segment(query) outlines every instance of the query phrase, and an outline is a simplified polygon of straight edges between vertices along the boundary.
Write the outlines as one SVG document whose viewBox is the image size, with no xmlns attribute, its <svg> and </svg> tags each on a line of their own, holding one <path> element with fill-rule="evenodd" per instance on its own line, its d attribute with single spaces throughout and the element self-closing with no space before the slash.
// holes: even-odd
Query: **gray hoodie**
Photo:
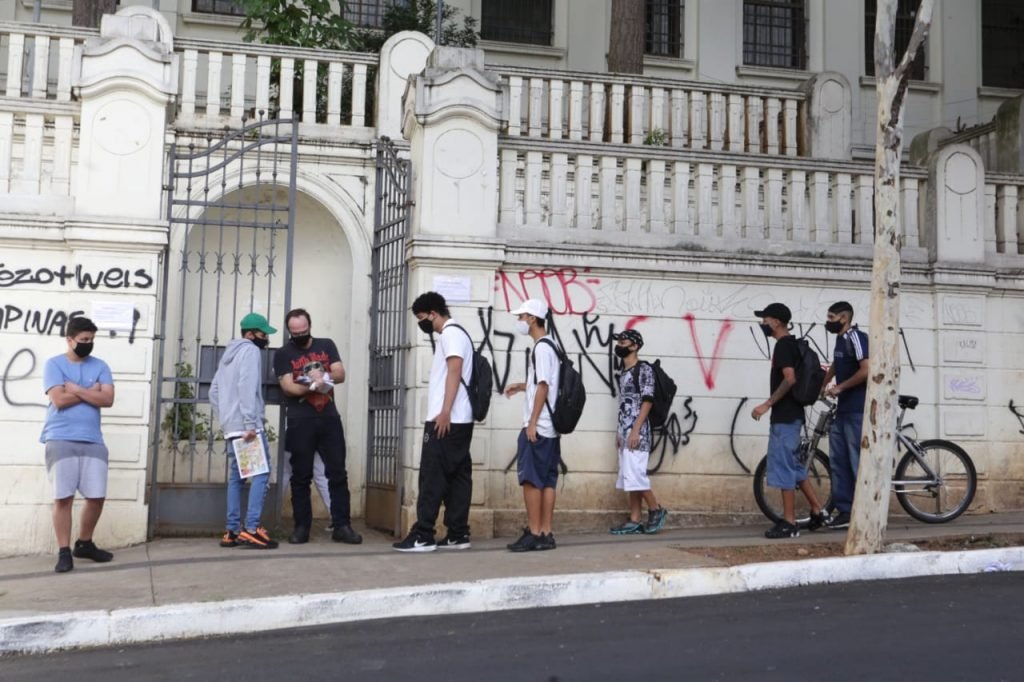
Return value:
<svg viewBox="0 0 1024 682">
<path fill-rule="evenodd" d="M 225 349 L 210 387 L 209 400 L 214 412 L 225 434 L 250 430 L 263 430 L 264 408 L 261 386 L 262 369 L 260 351 L 249 339 L 233 339 Z"/>
</svg>

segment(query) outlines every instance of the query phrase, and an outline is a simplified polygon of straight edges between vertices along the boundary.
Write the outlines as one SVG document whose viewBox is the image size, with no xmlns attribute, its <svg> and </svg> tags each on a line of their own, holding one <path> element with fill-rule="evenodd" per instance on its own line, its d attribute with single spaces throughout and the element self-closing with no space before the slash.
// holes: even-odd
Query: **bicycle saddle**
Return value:
<svg viewBox="0 0 1024 682">
<path fill-rule="evenodd" d="M 899 395 L 898 402 L 900 408 L 914 410 L 919 402 L 919 397 L 907 395 Z"/>
</svg>

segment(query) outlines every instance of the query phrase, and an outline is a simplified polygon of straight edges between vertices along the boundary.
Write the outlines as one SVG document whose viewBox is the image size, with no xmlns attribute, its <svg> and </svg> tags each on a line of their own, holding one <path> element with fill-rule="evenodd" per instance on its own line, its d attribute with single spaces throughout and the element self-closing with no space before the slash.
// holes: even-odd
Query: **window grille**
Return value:
<svg viewBox="0 0 1024 682">
<path fill-rule="evenodd" d="M 659 56 L 678 58 L 682 57 L 684 1 L 680 0 L 646 0 L 645 15 L 645 54 Z"/>
<path fill-rule="evenodd" d="M 552 14 L 553 0 L 483 0 L 480 29 L 481 38 L 488 40 L 541 45 L 551 45 L 553 30 Z"/>
<path fill-rule="evenodd" d="M 805 69 L 807 65 L 806 14 L 804 0 L 745 0 L 743 6 L 743 38 L 744 64 L 751 65 L 795 69 Z"/>
<path fill-rule="evenodd" d="M 1024 89 L 1024 4 L 1019 0 L 982 0 L 982 84 L 986 86 Z"/>
<path fill-rule="evenodd" d="M 193 0 L 192 5 L 192 11 L 198 13 L 203 13 L 233 16 L 245 16 L 244 11 L 240 5 L 232 0 Z"/>
</svg>

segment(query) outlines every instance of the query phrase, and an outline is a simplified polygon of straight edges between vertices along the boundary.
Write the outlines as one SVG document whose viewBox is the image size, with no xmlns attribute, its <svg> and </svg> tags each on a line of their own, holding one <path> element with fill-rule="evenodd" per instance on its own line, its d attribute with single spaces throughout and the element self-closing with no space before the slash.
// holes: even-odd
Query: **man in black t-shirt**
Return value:
<svg viewBox="0 0 1024 682">
<path fill-rule="evenodd" d="M 815 530 L 824 524 L 825 517 L 811 485 L 807 480 L 807 472 L 799 460 L 801 433 L 804 421 L 804 408 L 792 397 L 791 388 L 796 384 L 796 368 L 799 363 L 800 352 L 796 339 L 789 332 L 788 327 L 792 314 L 785 304 L 772 303 L 763 310 L 755 311 L 754 315 L 762 319 L 761 328 L 766 337 L 775 339 L 770 380 L 771 398 L 753 408 L 752 415 L 756 421 L 770 410 L 770 432 L 768 444 L 767 485 L 781 490 L 784 519 L 764 533 L 767 538 L 774 539 L 800 536 L 795 521 L 795 489 L 799 488 L 805 496 L 811 508 L 810 530 Z"/>
<path fill-rule="evenodd" d="M 285 439 L 292 469 L 291 484 L 294 530 L 288 541 L 293 545 L 308 542 L 312 518 L 310 489 L 316 452 L 323 458 L 330 496 L 333 541 L 359 545 L 363 538 L 351 528 L 350 505 L 346 466 L 346 448 L 342 424 L 334 399 L 334 385 L 345 381 L 345 370 L 335 344 L 329 339 L 314 339 L 311 335 L 311 318 L 305 309 L 294 309 L 287 314 L 286 322 L 291 341 L 279 349 L 274 355 L 274 371 L 287 398 L 287 425 Z"/>
</svg>

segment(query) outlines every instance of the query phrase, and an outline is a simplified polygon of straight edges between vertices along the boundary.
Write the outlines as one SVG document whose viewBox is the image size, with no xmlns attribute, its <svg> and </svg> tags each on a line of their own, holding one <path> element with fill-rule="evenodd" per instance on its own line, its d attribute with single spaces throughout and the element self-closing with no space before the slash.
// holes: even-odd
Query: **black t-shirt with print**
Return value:
<svg viewBox="0 0 1024 682">
<path fill-rule="evenodd" d="M 791 335 L 787 335 L 776 342 L 772 356 L 772 366 L 770 378 L 770 389 L 772 395 L 783 381 L 783 368 L 787 367 L 796 368 L 799 362 L 800 353 L 796 338 Z M 805 421 L 804 408 L 792 396 L 791 390 L 772 406 L 770 419 L 770 423 L 791 423 L 797 421 Z"/>
<path fill-rule="evenodd" d="M 308 348 L 301 349 L 289 341 L 276 351 L 274 357 L 274 375 L 280 377 L 290 373 L 295 383 L 304 383 L 300 378 L 308 375 L 317 368 L 325 374 L 329 374 L 331 364 L 342 361 L 334 342 L 329 339 L 314 338 Z M 328 394 L 311 393 L 301 397 L 287 396 L 287 419 L 306 418 L 320 416 L 339 416 L 334 399 L 333 388 Z"/>
</svg>

